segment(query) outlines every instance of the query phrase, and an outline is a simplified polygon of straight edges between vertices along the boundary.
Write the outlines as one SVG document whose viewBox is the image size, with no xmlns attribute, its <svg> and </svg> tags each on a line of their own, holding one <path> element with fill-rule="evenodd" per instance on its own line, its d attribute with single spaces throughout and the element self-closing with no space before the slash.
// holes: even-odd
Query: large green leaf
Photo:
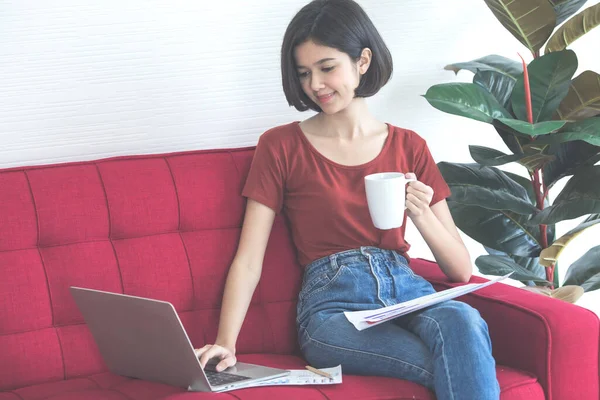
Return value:
<svg viewBox="0 0 600 400">
<path fill-rule="evenodd" d="M 529 215 L 538 211 L 530 202 L 526 190 L 520 185 L 509 178 L 500 169 L 471 164 L 440 162 L 438 166 L 445 180 L 452 190 L 451 200 L 462 204 L 473 205 L 496 210 L 506 210 L 520 214 Z"/>
<path fill-rule="evenodd" d="M 515 155 L 519 154 L 522 156 L 518 158 L 517 162 L 525 167 L 530 171 L 540 168 L 552 161 L 556 159 L 553 154 L 546 154 L 546 146 L 542 145 L 536 145 L 534 140 L 533 142 L 531 137 L 519 132 L 498 120 L 494 120 L 493 124 L 496 130 L 507 146 Z"/>
<path fill-rule="evenodd" d="M 488 254 L 503 257 L 508 257 L 514 261 L 514 262 L 532 273 L 536 276 L 541 279 L 546 279 L 546 271 L 545 267 L 540 264 L 538 257 L 523 257 L 511 255 L 493 249 L 485 246 L 484 247 Z M 525 285 L 532 286 L 536 284 L 532 281 L 526 280 L 528 281 L 522 281 Z"/>
<path fill-rule="evenodd" d="M 596 116 L 600 114 L 600 75 L 595 72 L 587 70 L 582 73 L 571 81 L 570 87 L 567 96 L 564 98 L 556 112 L 556 119 L 569 120 L 580 120 Z"/>
<path fill-rule="evenodd" d="M 515 154 L 519 154 L 524 152 L 524 146 L 532 140 L 530 138 L 513 130 L 497 120 L 493 120 L 492 124 L 501 138 L 509 149 Z"/>
<path fill-rule="evenodd" d="M 456 75 L 462 69 L 468 70 L 474 73 L 474 74 L 480 71 L 487 71 L 494 72 L 516 81 L 519 76 L 523 71 L 522 63 L 516 61 L 499 55 L 489 55 L 478 59 L 467 62 L 461 62 L 447 65 L 443 69 L 454 71 Z"/>
<path fill-rule="evenodd" d="M 535 151 L 530 151 L 530 149 L 526 149 L 525 157 L 524 156 L 518 160 L 518 163 L 525 167 L 530 173 L 542 167 L 549 162 L 553 161 L 555 156 L 545 154 L 540 152 L 532 147 Z"/>
<path fill-rule="evenodd" d="M 597 246 L 589 250 L 589 251 L 571 265 L 567 271 L 565 278 L 565 285 L 581 285 L 586 292 L 600 289 L 600 246 Z"/>
<path fill-rule="evenodd" d="M 567 125 L 563 132 L 539 137 L 536 141 L 537 144 L 554 144 L 577 140 L 581 140 L 600 147 L 600 117 L 596 118 L 591 118 L 573 123 Z"/>
<path fill-rule="evenodd" d="M 500 22 L 510 33 L 533 53 L 537 52 L 547 40 L 550 36 L 556 25 L 556 15 L 552 6 L 547 0 L 484 0 L 493 13 Z"/>
<path fill-rule="evenodd" d="M 558 52 L 550 53 L 534 60 L 527 67 L 529 75 L 533 116 L 533 123 L 549 120 L 567 94 L 569 90 L 571 79 L 576 71 L 578 65 L 577 58 L 574 52 L 570 50 L 566 50 Z M 516 83 L 512 96 L 512 108 L 517 118 L 523 121 L 528 121 L 526 107 L 524 83 L 524 78 L 522 75 Z"/>
<path fill-rule="evenodd" d="M 588 0 L 549 0 L 553 6 L 556 14 L 556 26 L 560 25 L 564 21 L 569 17 L 579 10 Z"/>
<path fill-rule="evenodd" d="M 469 148 L 471 156 L 477 163 L 486 166 L 497 166 L 506 164 L 512 162 L 517 162 L 532 172 L 536 168 L 542 165 L 553 158 L 536 150 L 529 150 L 525 153 L 521 154 L 506 154 L 497 150 L 481 146 L 470 145 Z"/>
<path fill-rule="evenodd" d="M 530 178 L 527 178 L 507 171 L 503 171 L 504 175 L 505 175 L 519 185 L 524 188 L 527 193 L 529 201 L 533 204 L 537 203 L 536 202 L 536 197 L 533 189 L 533 185 Z"/>
<path fill-rule="evenodd" d="M 444 69 L 453 71 L 457 74 L 462 69 L 468 70 L 474 73 L 473 83 L 480 85 L 492 94 L 504 108 L 508 107 L 511 93 L 517 79 L 523 71 L 522 63 L 516 61 L 499 55 L 490 55 L 468 62 L 463 62 L 447 65 Z"/>
<path fill-rule="evenodd" d="M 549 286 L 551 284 L 545 279 L 540 277 L 533 272 L 516 263 L 514 260 L 507 256 L 489 255 L 483 255 L 485 256 L 480 256 L 476 259 L 475 263 L 481 273 L 485 274 L 501 276 L 513 272 L 510 278 L 522 281 L 532 281 L 545 284 Z"/>
<path fill-rule="evenodd" d="M 533 205 L 537 203 L 536 196 L 531 179 L 507 171 L 503 171 L 505 175 L 523 187 L 527 192 L 529 200 Z M 528 225 L 528 230 L 533 232 L 533 233 L 538 240 L 541 240 L 541 233 L 539 230 L 539 226 L 536 226 L 526 219 L 522 222 Z M 550 224 L 546 226 L 547 238 L 547 243 L 552 243 L 555 239 L 555 224 Z M 548 207 L 550 203 L 547 197 L 544 200 L 544 208 Z M 534 230 L 532 231 L 531 228 L 532 225 L 535 226 Z"/>
<path fill-rule="evenodd" d="M 556 132 L 565 125 L 567 121 L 548 121 L 540 122 L 533 124 L 528 123 L 528 122 L 515 119 L 507 118 L 501 118 L 497 120 L 511 129 L 528 136 L 535 137 L 540 135 L 544 135 L 552 132 Z"/>
<path fill-rule="evenodd" d="M 482 146 L 470 145 L 469 148 L 471 156 L 473 160 L 482 165 L 487 166 L 497 166 L 516 161 L 520 159 L 524 155 L 520 154 L 512 154 L 508 155 L 500 151 Z"/>
<path fill-rule="evenodd" d="M 576 218 L 587 214 L 600 213 L 600 179 L 600 165 L 598 166 L 582 167 L 577 172 L 567 183 L 561 192 L 554 201 L 553 205 L 545 209 L 534 217 L 531 222 L 542 224 L 552 224 L 564 220 Z"/>
<path fill-rule="evenodd" d="M 435 85 L 429 88 L 424 96 L 432 106 L 444 112 L 469 118 L 484 122 L 490 123 L 496 118 L 510 118 L 510 115 L 490 93 L 477 84 L 469 83 L 447 83 Z"/>
<path fill-rule="evenodd" d="M 549 240 L 550 246 L 542 250 L 540 256 L 540 264 L 544 266 L 549 266 L 558 261 L 561 253 L 570 243 L 575 238 L 588 229 L 600 223 L 600 218 L 594 218 L 593 214 L 583 222 L 556 240 Z"/>
<path fill-rule="evenodd" d="M 572 142 L 568 142 L 552 145 L 546 150 L 547 154 L 553 156 L 554 160 L 543 166 L 544 180 L 545 184 L 549 189 L 561 178 L 574 174 L 579 167 L 593 165 L 600 160 L 600 147 L 581 141 L 576 141 Z"/>
<path fill-rule="evenodd" d="M 515 214 L 507 211 L 486 209 L 482 207 L 468 205 L 457 203 L 449 199 L 448 205 L 457 227 L 468 236 L 487 247 L 509 254 L 527 257 L 538 257 L 542 249 L 538 240 L 540 236 L 539 225 L 528 226 L 528 217 L 523 215 Z"/>
<path fill-rule="evenodd" d="M 550 39 L 546 45 L 545 52 L 547 54 L 551 52 L 560 51 L 565 49 L 572 43 L 600 24 L 600 3 L 583 10 L 559 28 Z"/>
<path fill-rule="evenodd" d="M 492 94 L 504 108 L 508 109 L 510 106 L 510 101 L 516 80 L 492 71 L 480 71 L 475 74 L 472 82 L 482 87 Z"/>
</svg>

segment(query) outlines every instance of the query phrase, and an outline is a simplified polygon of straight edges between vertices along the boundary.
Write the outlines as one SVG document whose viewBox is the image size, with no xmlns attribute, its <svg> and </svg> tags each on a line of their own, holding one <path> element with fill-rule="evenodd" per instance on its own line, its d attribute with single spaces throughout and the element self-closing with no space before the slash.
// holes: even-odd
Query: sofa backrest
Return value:
<svg viewBox="0 0 600 400">
<path fill-rule="evenodd" d="M 105 367 L 94 342 L 68 290 L 73 285 L 170 301 L 174 305 L 194 345 L 199 347 L 215 339 L 222 294 L 227 272 L 237 247 L 246 201 L 240 194 L 252 159 L 253 148 L 239 149 L 198 151 L 163 155 L 123 157 L 89 162 L 0 170 L 0 391 L 48 381 L 65 379 L 104 371 Z M 302 274 L 284 221 L 279 215 L 274 226 L 265 259 L 262 278 L 256 291 L 238 342 L 238 352 L 293 353 L 296 349 L 295 326 L 295 303 Z"/>
</svg>

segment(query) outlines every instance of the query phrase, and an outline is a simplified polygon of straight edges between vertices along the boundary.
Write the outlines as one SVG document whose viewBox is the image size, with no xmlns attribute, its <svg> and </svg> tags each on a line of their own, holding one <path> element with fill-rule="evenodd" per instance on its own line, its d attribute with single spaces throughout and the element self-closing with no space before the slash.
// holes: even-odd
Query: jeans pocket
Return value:
<svg viewBox="0 0 600 400">
<path fill-rule="evenodd" d="M 299 300 L 303 302 L 308 299 L 314 295 L 319 293 L 325 290 L 333 284 L 340 276 L 346 268 L 346 266 L 342 265 L 336 270 L 333 270 L 320 274 L 304 284 L 301 291 L 299 296 Z"/>
</svg>

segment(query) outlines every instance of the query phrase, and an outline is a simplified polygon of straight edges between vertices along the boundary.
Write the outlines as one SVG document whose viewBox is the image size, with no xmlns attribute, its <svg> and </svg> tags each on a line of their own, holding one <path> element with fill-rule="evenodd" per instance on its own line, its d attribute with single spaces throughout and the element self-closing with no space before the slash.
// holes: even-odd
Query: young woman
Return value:
<svg viewBox="0 0 600 400">
<path fill-rule="evenodd" d="M 369 216 L 363 178 L 371 173 L 391 171 L 409 172 L 418 179 L 407 187 L 406 212 L 430 247 L 441 269 L 454 282 L 467 282 L 472 274 L 470 257 L 458 233 L 445 200 L 450 193 L 423 139 L 413 132 L 378 121 L 368 110 L 365 98 L 374 95 L 391 77 L 393 60 L 381 37 L 364 11 L 353 0 L 314 0 L 301 9 L 288 26 L 282 46 L 281 61 L 284 92 L 289 103 L 300 111 L 313 109 L 318 113 L 310 118 L 271 129 L 260 137 L 243 194 L 248 200 L 239 246 L 228 275 L 216 343 L 197 350 L 203 366 L 211 358 L 220 358 L 217 371 L 234 365 L 236 340 L 260 275 L 267 242 L 276 213 L 282 212 L 287 215 L 300 262 L 305 268 L 303 285 L 298 298 L 297 323 L 301 349 L 308 362 L 315 367 L 328 367 L 341 364 L 345 373 L 395 377 L 414 381 L 435 391 L 438 399 L 475 400 L 499 399 L 499 391 L 487 326 L 476 310 L 461 302 L 449 301 L 363 331 L 357 331 L 345 318 L 343 311 L 373 309 L 433 293 L 433 286 L 410 270 L 403 227 L 389 230 L 375 229 Z"/>
</svg>

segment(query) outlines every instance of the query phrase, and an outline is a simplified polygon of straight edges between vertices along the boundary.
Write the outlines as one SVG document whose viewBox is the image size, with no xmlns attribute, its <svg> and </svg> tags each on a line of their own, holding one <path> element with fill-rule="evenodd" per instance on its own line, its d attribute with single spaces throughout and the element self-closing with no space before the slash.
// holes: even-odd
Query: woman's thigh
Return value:
<svg viewBox="0 0 600 400">
<path fill-rule="evenodd" d="M 422 338 L 427 342 L 429 336 L 434 337 L 441 335 L 447 339 L 458 338 L 468 338 L 474 335 L 480 336 L 490 347 L 487 325 L 476 309 L 469 305 L 463 302 L 454 300 L 449 300 L 424 309 L 421 311 L 409 314 L 394 321 L 396 325 L 400 326 L 412 332 Z"/>
<path fill-rule="evenodd" d="M 392 377 L 410 380 L 429 388 L 433 388 L 433 368 L 431 355 L 424 342 L 414 334 L 403 328 L 391 323 L 382 324 L 359 332 L 347 319 L 342 312 L 327 319 L 315 331 L 304 330 L 301 334 L 300 343 L 303 354 L 311 365 L 322 368 L 340 365 L 345 373 L 361 375 L 372 375 Z"/>
</svg>

